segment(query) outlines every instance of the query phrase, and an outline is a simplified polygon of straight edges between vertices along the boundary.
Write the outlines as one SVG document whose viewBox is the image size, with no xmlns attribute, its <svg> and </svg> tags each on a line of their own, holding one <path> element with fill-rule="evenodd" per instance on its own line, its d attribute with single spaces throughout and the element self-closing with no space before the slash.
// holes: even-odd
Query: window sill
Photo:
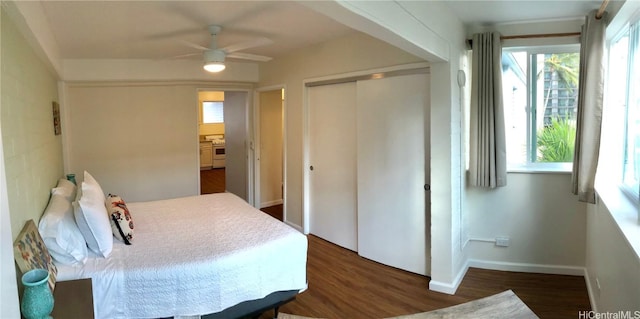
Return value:
<svg viewBox="0 0 640 319">
<path fill-rule="evenodd" d="M 548 174 L 571 174 L 573 168 L 571 163 L 532 163 L 528 164 L 514 164 L 508 165 L 507 169 L 507 173 L 529 173 L 533 174 L 537 173 Z"/>
<path fill-rule="evenodd" d="M 604 185 L 601 184 L 596 186 L 596 191 L 598 195 L 598 200 L 602 202 L 609 212 L 623 235 L 626 239 L 627 243 L 636 254 L 636 256 L 640 261 L 640 213 L 638 204 L 633 202 L 617 185 L 606 184 Z"/>
</svg>

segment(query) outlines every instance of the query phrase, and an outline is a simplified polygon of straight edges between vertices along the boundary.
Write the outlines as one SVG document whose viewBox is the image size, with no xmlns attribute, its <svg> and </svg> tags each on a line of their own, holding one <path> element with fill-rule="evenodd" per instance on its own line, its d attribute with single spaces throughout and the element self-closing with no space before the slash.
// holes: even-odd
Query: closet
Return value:
<svg viewBox="0 0 640 319">
<path fill-rule="evenodd" d="M 351 79 L 320 85 L 308 84 L 307 92 L 308 102 L 308 202 L 309 232 L 331 242 L 354 251 L 366 258 L 401 269 L 424 275 L 430 274 L 429 193 L 424 189 L 429 179 L 429 74 L 426 68 L 397 74 L 391 73 Z"/>
</svg>

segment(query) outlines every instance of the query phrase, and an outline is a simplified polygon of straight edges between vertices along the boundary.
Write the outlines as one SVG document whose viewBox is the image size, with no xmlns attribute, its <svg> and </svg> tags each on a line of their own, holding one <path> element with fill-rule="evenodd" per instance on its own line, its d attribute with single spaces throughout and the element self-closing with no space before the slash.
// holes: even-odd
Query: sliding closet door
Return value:
<svg viewBox="0 0 640 319">
<path fill-rule="evenodd" d="M 225 175 L 226 191 L 234 194 L 246 200 L 247 200 L 248 164 L 247 141 L 247 100 L 248 92 L 225 91 L 224 111 L 225 133 Z"/>
<path fill-rule="evenodd" d="M 427 74 L 419 74 L 392 77 L 375 80 L 357 81 L 357 151 L 358 253 L 363 257 L 415 273 L 426 275 L 430 273 L 428 227 L 429 223 L 424 186 L 426 182 L 428 166 L 428 154 L 425 149 L 429 130 L 425 128 L 425 114 L 428 114 L 429 98 L 429 79 Z"/>
<path fill-rule="evenodd" d="M 309 171 L 309 229 L 311 233 L 345 248 L 353 250 L 357 250 L 356 207 L 356 88 L 355 81 L 350 83 L 327 85 L 308 88 L 309 114 L 309 145 L 310 167 L 305 168 Z"/>
</svg>

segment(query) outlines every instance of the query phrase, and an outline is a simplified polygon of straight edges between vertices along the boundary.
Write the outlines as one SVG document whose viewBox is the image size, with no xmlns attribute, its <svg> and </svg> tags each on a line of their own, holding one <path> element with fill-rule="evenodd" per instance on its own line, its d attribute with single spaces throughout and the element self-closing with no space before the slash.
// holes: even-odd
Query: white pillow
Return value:
<svg viewBox="0 0 640 319">
<path fill-rule="evenodd" d="M 76 195 L 76 189 L 77 189 L 76 185 L 69 181 L 65 179 L 61 178 L 62 179 L 59 179 L 56 187 L 52 189 L 51 193 L 53 194 L 57 194 L 65 197 L 67 200 L 72 201 L 75 199 Z"/>
<path fill-rule="evenodd" d="M 75 222 L 71 202 L 61 195 L 53 193 L 48 205 L 39 223 L 39 232 L 45 244 L 51 255 L 57 262 L 67 265 L 84 264 L 88 255 L 87 246 L 83 236 Z"/>
<path fill-rule="evenodd" d="M 94 195 L 98 198 L 100 198 L 102 202 L 104 202 L 106 198 L 104 193 L 100 185 L 99 184 L 92 175 L 91 175 L 86 171 L 84 171 L 84 179 L 82 185 L 82 189 L 83 193 L 86 193 L 88 189 L 93 195 Z"/>
<path fill-rule="evenodd" d="M 74 203 L 74 213 L 77 224 L 87 243 L 88 247 L 98 255 L 106 258 L 110 255 L 113 247 L 113 236 L 111 231 L 111 227 L 105 204 L 105 197 L 101 187 L 89 173 L 84 171 L 84 180 L 79 191 L 79 200 Z"/>
</svg>

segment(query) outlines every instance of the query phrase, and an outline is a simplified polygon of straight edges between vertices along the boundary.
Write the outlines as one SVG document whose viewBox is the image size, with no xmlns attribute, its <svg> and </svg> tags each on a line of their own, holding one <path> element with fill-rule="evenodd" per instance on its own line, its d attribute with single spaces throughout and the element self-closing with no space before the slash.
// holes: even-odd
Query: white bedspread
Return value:
<svg viewBox="0 0 640 319">
<path fill-rule="evenodd" d="M 229 193 L 225 193 L 127 204 L 135 223 L 133 245 L 127 246 L 115 239 L 113 253 L 108 259 L 93 256 L 81 267 L 58 265 L 58 281 L 92 277 L 96 318 L 155 318 L 176 316 L 199 315 L 218 312 L 246 300 L 260 299 L 275 291 L 306 289 L 306 269 L 307 241 L 304 235 L 254 208 L 238 197 Z"/>
</svg>

